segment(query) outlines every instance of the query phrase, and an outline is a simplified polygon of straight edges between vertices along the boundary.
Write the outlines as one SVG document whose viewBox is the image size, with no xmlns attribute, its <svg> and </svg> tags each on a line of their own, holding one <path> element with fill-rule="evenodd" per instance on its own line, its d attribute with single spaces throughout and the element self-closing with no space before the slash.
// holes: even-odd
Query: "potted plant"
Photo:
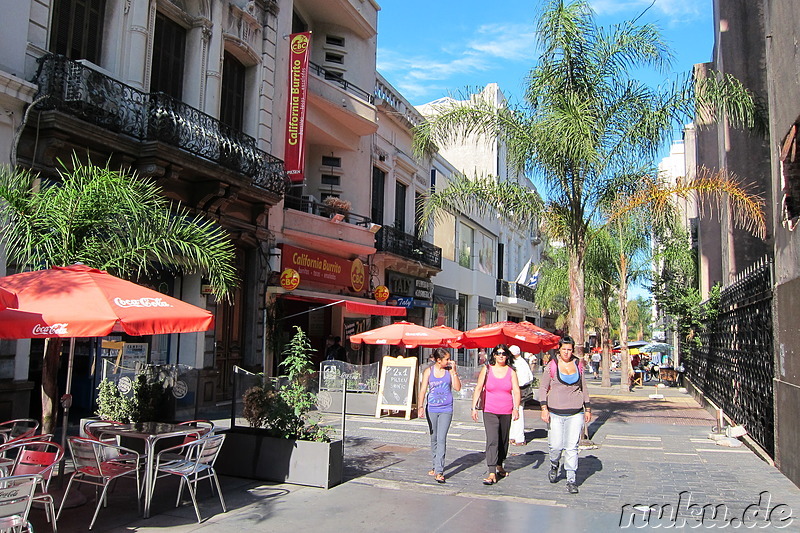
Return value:
<svg viewBox="0 0 800 533">
<path fill-rule="evenodd" d="M 335 196 L 328 196 L 322 201 L 328 209 L 331 215 L 337 214 L 348 215 L 350 211 L 351 207 L 351 202 L 340 198 Z"/>
<path fill-rule="evenodd" d="M 341 482 L 343 469 L 343 444 L 341 440 L 330 440 L 330 429 L 312 420 L 309 413 L 316 403 L 316 395 L 308 391 L 307 382 L 313 372 L 311 357 L 314 352 L 306 334 L 296 325 L 296 333 L 282 353 L 285 357 L 279 366 L 285 373 L 273 383 L 267 380 L 246 390 L 243 396 L 243 417 L 249 422 L 249 427 L 233 425 L 230 429 L 222 431 L 228 435 L 215 467 L 220 473 L 232 476 L 329 488 Z"/>
</svg>

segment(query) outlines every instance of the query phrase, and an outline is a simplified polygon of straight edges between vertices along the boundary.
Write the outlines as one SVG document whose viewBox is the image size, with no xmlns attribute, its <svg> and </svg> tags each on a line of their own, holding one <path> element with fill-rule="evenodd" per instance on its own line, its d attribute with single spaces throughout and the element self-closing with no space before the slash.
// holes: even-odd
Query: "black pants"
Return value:
<svg viewBox="0 0 800 533">
<path fill-rule="evenodd" d="M 512 416 L 511 414 L 496 414 L 483 411 L 483 418 L 486 435 L 486 464 L 492 472 L 496 466 L 501 466 L 507 457 L 509 446 L 509 439 L 510 427 Z"/>
</svg>

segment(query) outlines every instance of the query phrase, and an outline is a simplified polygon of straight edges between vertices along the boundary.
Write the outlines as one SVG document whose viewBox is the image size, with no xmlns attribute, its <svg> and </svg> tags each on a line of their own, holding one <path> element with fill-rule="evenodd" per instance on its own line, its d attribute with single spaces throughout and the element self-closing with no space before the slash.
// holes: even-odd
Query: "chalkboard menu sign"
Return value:
<svg viewBox="0 0 800 533">
<path fill-rule="evenodd" d="M 414 387 L 417 382 L 416 376 L 418 361 L 415 357 L 406 358 L 385 356 L 382 361 L 378 399 L 375 418 L 380 418 L 382 410 L 406 411 L 405 419 L 410 420 L 411 410 Z"/>
</svg>

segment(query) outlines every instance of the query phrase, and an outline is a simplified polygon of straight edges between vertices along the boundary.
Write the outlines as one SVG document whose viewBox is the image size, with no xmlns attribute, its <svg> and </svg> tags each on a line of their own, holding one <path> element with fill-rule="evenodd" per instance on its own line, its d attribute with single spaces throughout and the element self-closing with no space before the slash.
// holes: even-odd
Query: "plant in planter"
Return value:
<svg viewBox="0 0 800 533">
<path fill-rule="evenodd" d="M 349 214 L 351 207 L 351 202 L 334 196 L 329 196 L 324 199 L 323 203 L 329 208 L 332 213 L 336 213 Z"/>
<path fill-rule="evenodd" d="M 95 413 L 102 419 L 128 423 L 151 421 L 164 421 L 169 419 L 169 394 L 161 382 L 148 379 L 147 373 L 140 373 L 134 379 L 131 396 L 126 396 L 121 393 L 116 383 L 107 379 L 102 380 L 98 387 L 99 392 L 97 399 L 98 408 Z"/>
<path fill-rule="evenodd" d="M 331 441 L 330 429 L 311 419 L 309 413 L 316 403 L 316 394 L 308 391 L 307 383 L 313 372 L 311 358 L 313 351 L 307 336 L 296 326 L 296 333 L 282 353 L 285 357 L 279 366 L 286 374 L 277 378 L 274 384 L 270 381 L 248 388 L 243 395 L 243 415 L 251 427 L 233 425 L 230 429 L 223 431 L 227 436 L 217 464 L 218 472 L 233 476 L 329 488 L 341 482 L 343 467 L 342 440 Z"/>
</svg>

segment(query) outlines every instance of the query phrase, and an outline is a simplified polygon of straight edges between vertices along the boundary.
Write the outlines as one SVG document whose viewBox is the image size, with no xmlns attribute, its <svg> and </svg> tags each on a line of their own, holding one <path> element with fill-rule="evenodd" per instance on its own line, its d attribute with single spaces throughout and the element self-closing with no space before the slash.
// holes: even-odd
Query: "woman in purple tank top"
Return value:
<svg viewBox="0 0 800 533">
<path fill-rule="evenodd" d="M 437 348 L 433 353 L 434 363 L 424 371 L 421 381 L 419 393 L 419 417 L 427 416 L 431 439 L 431 448 L 433 465 L 428 475 L 433 475 L 438 483 L 444 483 L 444 460 L 446 449 L 446 439 L 453 415 L 453 391 L 461 390 L 461 383 L 456 368 L 455 362 L 450 360 L 450 354 L 442 348 Z"/>
<path fill-rule="evenodd" d="M 478 421 L 478 402 L 482 394 L 484 398 L 483 418 L 486 435 L 486 462 L 489 472 L 483 481 L 484 485 L 493 485 L 499 478 L 506 477 L 509 473 L 502 467 L 508 453 L 510 428 L 512 417 L 515 421 L 519 417 L 520 395 L 519 382 L 513 366 L 513 358 L 507 345 L 501 344 L 493 349 L 487 364 L 483 366 L 479 375 L 473 397 L 472 410 L 472 419 Z"/>
</svg>

